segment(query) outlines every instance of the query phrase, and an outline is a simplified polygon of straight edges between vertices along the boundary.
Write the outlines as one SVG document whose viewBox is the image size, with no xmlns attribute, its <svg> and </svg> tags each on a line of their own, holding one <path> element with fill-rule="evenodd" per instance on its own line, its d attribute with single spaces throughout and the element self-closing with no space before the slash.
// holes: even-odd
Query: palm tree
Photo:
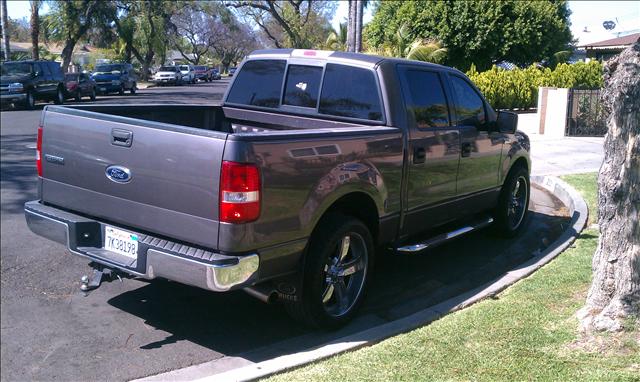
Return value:
<svg viewBox="0 0 640 382">
<path fill-rule="evenodd" d="M 347 23 L 340 23 L 338 29 L 331 32 L 326 40 L 325 45 L 328 49 L 333 50 L 343 50 L 343 51 L 347 49 Z"/>
<path fill-rule="evenodd" d="M 434 40 L 424 40 L 416 39 L 408 48 L 406 54 L 407 59 L 429 62 L 439 64 L 443 64 L 447 57 L 448 50 L 441 46 L 440 43 Z"/>
<path fill-rule="evenodd" d="M 30 23 L 31 29 L 32 51 L 32 58 L 35 60 L 39 60 L 39 28 L 40 24 L 39 13 L 39 9 L 41 4 L 41 0 L 31 0 L 30 7 L 31 5 L 31 14 Z"/>
</svg>

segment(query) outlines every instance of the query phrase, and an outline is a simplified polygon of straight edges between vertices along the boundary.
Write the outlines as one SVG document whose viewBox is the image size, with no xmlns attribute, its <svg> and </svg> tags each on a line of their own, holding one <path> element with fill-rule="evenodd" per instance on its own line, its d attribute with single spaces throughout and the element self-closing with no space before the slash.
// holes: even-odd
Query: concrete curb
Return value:
<svg viewBox="0 0 640 382">
<path fill-rule="evenodd" d="M 403 318 L 338 339 L 310 350 L 282 356 L 265 361 L 251 364 L 196 380 L 204 382 L 225 381 L 250 381 L 294 368 L 348 351 L 371 345 L 393 336 L 410 331 L 430 323 L 452 312 L 462 309 L 490 296 L 497 294 L 516 282 L 530 275 L 556 257 L 572 244 L 586 225 L 588 214 L 587 206 L 580 194 L 570 186 L 558 178 L 550 176 L 534 176 L 530 178 L 537 186 L 547 189 L 562 201 L 571 213 L 571 226 L 543 252 L 526 262 L 516 267 L 501 277 L 465 293 Z M 201 375 L 201 370 L 189 378 L 186 374 L 177 375 L 172 372 L 150 377 L 146 380 L 165 380 L 188 379 Z M 201 368 L 205 365 L 195 365 L 190 368 Z"/>
</svg>

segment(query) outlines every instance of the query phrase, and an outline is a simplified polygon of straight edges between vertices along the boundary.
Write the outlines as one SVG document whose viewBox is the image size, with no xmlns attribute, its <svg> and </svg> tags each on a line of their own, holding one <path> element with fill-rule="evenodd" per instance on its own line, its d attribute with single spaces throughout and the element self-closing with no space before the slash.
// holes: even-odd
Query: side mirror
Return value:
<svg viewBox="0 0 640 382">
<path fill-rule="evenodd" d="M 518 120 L 518 116 L 516 113 L 505 111 L 499 111 L 497 116 L 497 120 L 496 124 L 499 131 L 504 133 L 513 134 L 517 129 Z"/>
</svg>

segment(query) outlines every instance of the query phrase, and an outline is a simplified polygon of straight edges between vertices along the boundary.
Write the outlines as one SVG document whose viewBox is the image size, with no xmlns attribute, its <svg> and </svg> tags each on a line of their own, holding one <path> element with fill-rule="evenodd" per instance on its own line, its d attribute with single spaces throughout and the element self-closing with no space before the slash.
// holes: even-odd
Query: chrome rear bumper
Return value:
<svg viewBox="0 0 640 382">
<path fill-rule="evenodd" d="M 132 275 L 150 279 L 161 277 L 181 283 L 219 292 L 242 288 L 253 284 L 257 279 L 260 260 L 258 254 L 251 254 L 240 256 L 230 256 L 157 239 L 142 233 L 138 250 L 138 259 L 134 261 L 116 253 L 104 250 L 102 246 L 104 231 L 104 223 L 61 210 L 54 207 L 44 205 L 37 201 L 25 202 L 25 215 L 28 226 L 34 233 L 67 246 L 71 253 Z"/>
</svg>

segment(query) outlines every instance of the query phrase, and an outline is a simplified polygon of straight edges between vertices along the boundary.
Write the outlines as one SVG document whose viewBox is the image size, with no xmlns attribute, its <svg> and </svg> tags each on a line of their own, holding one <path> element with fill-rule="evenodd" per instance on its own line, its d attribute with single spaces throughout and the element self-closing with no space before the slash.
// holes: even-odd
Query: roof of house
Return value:
<svg viewBox="0 0 640 382">
<path fill-rule="evenodd" d="M 625 47 L 631 45 L 636 42 L 640 40 L 640 33 L 635 33 L 611 39 L 595 42 L 583 45 L 581 47 L 598 49 L 609 48 Z"/>
</svg>

